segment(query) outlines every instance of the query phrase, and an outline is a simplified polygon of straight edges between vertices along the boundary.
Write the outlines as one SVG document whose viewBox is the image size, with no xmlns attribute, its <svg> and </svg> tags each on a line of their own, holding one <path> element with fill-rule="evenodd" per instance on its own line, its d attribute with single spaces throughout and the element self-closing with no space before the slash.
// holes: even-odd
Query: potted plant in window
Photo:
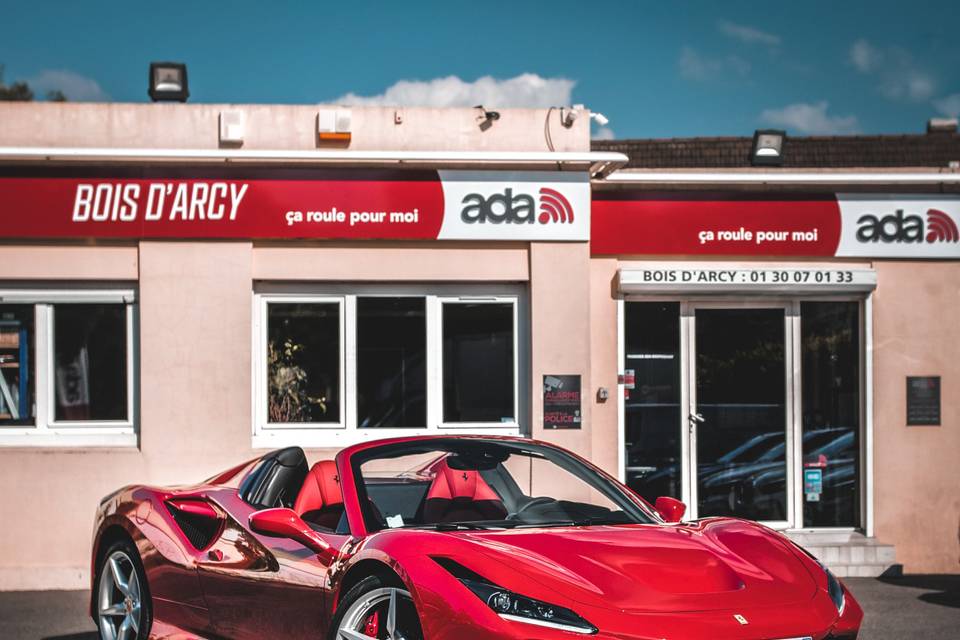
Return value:
<svg viewBox="0 0 960 640">
<path fill-rule="evenodd" d="M 311 414 L 316 407 L 322 414 L 327 412 L 326 397 L 312 397 L 308 390 L 307 372 L 298 362 L 299 358 L 298 354 L 304 350 L 304 346 L 289 339 L 281 341 L 271 340 L 268 345 L 268 361 L 269 421 L 277 423 L 293 423 L 310 421 Z"/>
</svg>

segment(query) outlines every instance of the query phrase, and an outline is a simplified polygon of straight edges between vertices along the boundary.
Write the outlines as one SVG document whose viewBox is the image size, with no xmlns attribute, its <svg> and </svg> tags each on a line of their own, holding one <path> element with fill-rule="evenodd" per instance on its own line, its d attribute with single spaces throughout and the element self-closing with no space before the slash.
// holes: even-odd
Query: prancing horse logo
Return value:
<svg viewBox="0 0 960 640">
<path fill-rule="evenodd" d="M 747 619 L 743 616 L 739 614 L 734 614 L 734 618 L 742 625 L 747 625 L 749 624 Z"/>
</svg>

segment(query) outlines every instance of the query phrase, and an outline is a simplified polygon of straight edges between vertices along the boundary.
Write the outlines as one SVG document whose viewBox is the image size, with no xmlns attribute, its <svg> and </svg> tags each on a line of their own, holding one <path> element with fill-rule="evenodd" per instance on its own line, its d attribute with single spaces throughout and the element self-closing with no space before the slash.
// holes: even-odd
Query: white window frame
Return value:
<svg viewBox="0 0 960 640">
<path fill-rule="evenodd" d="M 303 285 L 270 283 L 257 285 L 253 298 L 253 359 L 252 439 L 254 448 L 272 448 L 295 445 L 310 448 L 337 448 L 368 440 L 426 434 L 461 433 L 492 435 L 518 435 L 525 430 L 527 404 L 524 400 L 528 346 L 526 327 L 526 301 L 523 287 L 514 285 L 374 284 L 357 284 Z M 358 297 L 413 297 L 425 299 L 426 341 L 426 386 L 427 392 L 426 423 L 423 427 L 358 429 L 356 381 L 357 327 L 356 302 Z M 331 423 L 268 423 L 267 418 L 267 341 L 268 305 L 279 303 L 319 303 L 339 302 L 341 306 L 340 421 Z M 513 305 L 514 335 L 514 416 L 511 422 L 467 423 L 443 423 L 442 312 L 445 303 L 508 303 Z"/>
<path fill-rule="evenodd" d="M 80 285 L 73 288 L 0 288 L 0 303 L 34 305 L 34 357 L 32 374 L 34 379 L 35 420 L 33 426 L 0 426 L 0 447 L 134 447 L 138 445 L 137 433 L 138 327 L 136 298 L 134 289 L 129 287 L 107 288 L 93 288 Z M 126 363 L 127 417 L 122 420 L 57 420 L 55 402 L 55 317 L 54 306 L 63 304 L 126 304 Z"/>
<path fill-rule="evenodd" d="M 257 398 L 262 401 L 259 408 L 263 429 L 301 430 L 312 430 L 319 429 L 326 430 L 343 428 L 346 423 L 345 410 L 346 395 L 344 382 L 346 378 L 345 358 L 346 340 L 346 301 L 343 296 L 322 295 L 318 296 L 298 295 L 283 295 L 279 296 L 261 296 L 259 308 L 259 327 L 255 334 L 259 339 L 256 351 L 262 364 L 255 370 Z M 334 304 L 338 306 L 338 327 L 340 335 L 339 345 L 338 398 L 340 413 L 339 419 L 333 422 L 293 423 L 270 423 L 267 419 L 267 361 L 268 339 L 267 335 L 268 321 L 268 304 Z"/>
<path fill-rule="evenodd" d="M 438 357 L 435 366 L 430 369 L 435 371 L 438 381 L 438 393 L 428 394 L 428 402 L 435 405 L 436 418 L 432 421 L 428 418 L 428 422 L 436 423 L 440 429 L 454 429 L 459 431 L 484 430 L 501 425 L 508 428 L 519 429 L 520 403 L 520 374 L 519 305 L 516 298 L 501 296 L 485 296 L 468 295 L 464 296 L 438 296 L 435 301 L 439 308 L 435 316 L 438 326 L 433 333 L 432 340 L 427 343 L 434 345 L 434 352 Z M 514 392 L 513 415 L 512 421 L 490 422 L 445 422 L 443 416 L 443 337 L 442 324 L 444 304 L 500 304 L 513 302 L 512 316 L 514 328 L 513 335 L 513 362 Z"/>
</svg>

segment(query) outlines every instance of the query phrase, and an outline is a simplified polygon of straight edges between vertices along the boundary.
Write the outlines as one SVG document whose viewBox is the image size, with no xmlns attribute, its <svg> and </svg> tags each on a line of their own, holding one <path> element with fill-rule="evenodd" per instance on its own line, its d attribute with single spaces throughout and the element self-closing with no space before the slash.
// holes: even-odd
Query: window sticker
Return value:
<svg viewBox="0 0 960 640">
<path fill-rule="evenodd" d="M 404 527 L 404 522 L 403 518 L 401 514 L 397 514 L 393 516 L 386 516 L 386 522 L 389 528 L 394 528 Z"/>
</svg>

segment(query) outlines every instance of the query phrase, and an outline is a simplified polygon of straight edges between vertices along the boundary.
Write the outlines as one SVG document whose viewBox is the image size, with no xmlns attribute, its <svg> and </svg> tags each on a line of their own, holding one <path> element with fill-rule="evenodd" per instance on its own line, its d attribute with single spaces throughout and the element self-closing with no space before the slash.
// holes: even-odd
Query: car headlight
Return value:
<svg viewBox="0 0 960 640">
<path fill-rule="evenodd" d="M 510 620 L 584 634 L 596 634 L 599 630 L 570 609 L 555 605 L 517 594 L 487 582 L 458 578 L 461 582 L 502 618 Z"/>
<path fill-rule="evenodd" d="M 831 571 L 822 564 L 820 564 L 824 571 L 827 577 L 828 593 L 831 599 L 836 607 L 839 614 L 843 614 L 845 607 L 845 597 L 844 590 L 838 579 L 833 575 Z"/>
</svg>

